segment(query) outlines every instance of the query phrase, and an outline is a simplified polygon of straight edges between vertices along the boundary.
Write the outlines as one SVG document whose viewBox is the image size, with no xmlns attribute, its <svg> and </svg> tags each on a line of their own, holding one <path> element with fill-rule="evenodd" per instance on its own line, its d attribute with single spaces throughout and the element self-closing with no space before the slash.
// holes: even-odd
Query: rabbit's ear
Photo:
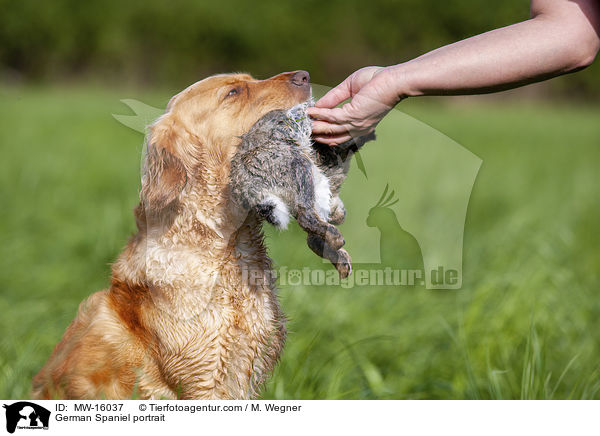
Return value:
<svg viewBox="0 0 600 436">
<path fill-rule="evenodd" d="M 149 144 L 142 181 L 142 188 L 141 197 L 146 209 L 157 212 L 172 204 L 183 190 L 187 182 L 187 174 L 184 166 L 181 160 L 162 146 L 157 144 Z"/>
</svg>

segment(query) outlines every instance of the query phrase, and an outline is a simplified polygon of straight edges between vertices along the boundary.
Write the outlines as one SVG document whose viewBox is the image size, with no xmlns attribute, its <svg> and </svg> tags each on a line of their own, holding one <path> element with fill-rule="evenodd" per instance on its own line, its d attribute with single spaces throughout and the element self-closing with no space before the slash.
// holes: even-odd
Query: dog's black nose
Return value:
<svg viewBox="0 0 600 436">
<path fill-rule="evenodd" d="M 310 76 L 308 72 L 306 71 L 301 70 L 296 72 L 295 72 L 290 79 L 293 84 L 299 86 L 306 86 L 310 84 Z"/>
</svg>

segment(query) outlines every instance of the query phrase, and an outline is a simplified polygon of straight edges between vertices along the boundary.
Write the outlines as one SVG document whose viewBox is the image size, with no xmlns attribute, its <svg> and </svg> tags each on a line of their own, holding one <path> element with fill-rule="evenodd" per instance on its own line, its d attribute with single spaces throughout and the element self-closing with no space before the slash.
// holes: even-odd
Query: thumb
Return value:
<svg viewBox="0 0 600 436">
<path fill-rule="evenodd" d="M 332 108 L 336 106 L 347 99 L 351 97 L 350 81 L 347 79 L 340 84 L 326 93 L 324 96 L 315 103 L 315 107 L 328 108 Z"/>
</svg>

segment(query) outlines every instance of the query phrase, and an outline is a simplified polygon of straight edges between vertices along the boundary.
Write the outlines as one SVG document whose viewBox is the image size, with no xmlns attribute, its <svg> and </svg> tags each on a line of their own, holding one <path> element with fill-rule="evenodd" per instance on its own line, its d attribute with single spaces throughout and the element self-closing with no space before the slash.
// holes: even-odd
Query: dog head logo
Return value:
<svg viewBox="0 0 600 436">
<path fill-rule="evenodd" d="M 17 402 L 10 405 L 2 405 L 6 410 L 6 428 L 9 433 L 14 433 L 16 428 L 23 429 L 48 429 L 50 416 L 51 412 L 48 410 L 34 403 L 22 401 L 23 402 Z"/>
</svg>

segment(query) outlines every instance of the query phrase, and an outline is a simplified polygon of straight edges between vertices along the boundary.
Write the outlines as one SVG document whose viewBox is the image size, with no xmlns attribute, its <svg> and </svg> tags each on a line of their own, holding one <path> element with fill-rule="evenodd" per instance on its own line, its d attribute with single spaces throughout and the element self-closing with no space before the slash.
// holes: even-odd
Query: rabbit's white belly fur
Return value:
<svg viewBox="0 0 600 436">
<path fill-rule="evenodd" d="M 312 167 L 314 209 L 319 216 L 324 221 L 328 221 L 331 209 L 331 200 L 332 196 L 328 178 L 323 174 L 319 168 L 314 165 Z M 265 194 L 261 201 L 262 202 L 273 205 L 273 209 L 272 213 L 273 219 L 273 224 L 280 229 L 287 229 L 291 217 L 290 207 L 293 208 L 293 205 L 288 205 L 281 196 L 274 192 L 270 192 Z"/>
<path fill-rule="evenodd" d="M 328 221 L 331 208 L 331 192 L 328 178 L 315 166 L 313 166 L 312 171 L 314 183 L 314 187 L 315 209 L 322 220 Z"/>
</svg>

